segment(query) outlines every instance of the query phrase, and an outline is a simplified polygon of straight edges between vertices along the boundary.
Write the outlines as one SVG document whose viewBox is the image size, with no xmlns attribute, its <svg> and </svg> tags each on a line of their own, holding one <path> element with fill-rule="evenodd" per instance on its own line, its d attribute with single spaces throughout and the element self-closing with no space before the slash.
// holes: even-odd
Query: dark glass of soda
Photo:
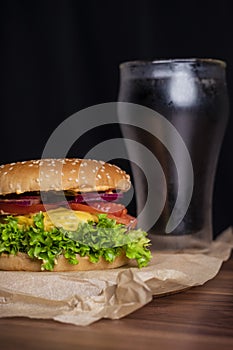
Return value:
<svg viewBox="0 0 233 350">
<path fill-rule="evenodd" d="M 215 175 L 218 158 L 227 122 L 229 105 L 225 73 L 226 69 L 226 63 L 216 59 L 172 59 L 149 61 L 137 61 L 125 62 L 120 65 L 120 81 L 118 102 L 127 102 L 147 107 L 157 112 L 169 121 L 179 134 L 186 145 L 192 163 L 193 173 L 193 189 L 190 203 L 184 216 L 177 227 L 170 232 L 165 230 L 175 204 L 182 210 L 182 203 L 176 203 L 178 191 L 186 191 L 185 183 L 179 183 L 177 165 L 164 144 L 148 131 L 148 126 L 139 128 L 125 123 L 121 116 L 120 120 L 122 132 L 125 138 L 135 140 L 143 145 L 153 153 L 162 167 L 166 181 L 166 200 L 161 214 L 149 231 L 153 244 L 160 249 L 206 248 L 212 240 L 212 198 Z M 141 212 L 145 204 L 149 189 L 142 168 L 139 172 L 137 167 L 133 167 L 132 172 L 135 185 L 135 196 L 140 186 L 140 197 L 137 201 L 137 214 Z M 182 157 L 182 151 L 175 139 L 169 141 L 173 148 L 173 154 Z M 130 161 L 133 152 L 131 148 L 128 155 Z M 161 127 L 160 133 L 166 133 L 166 128 Z M 186 183 L 190 180 L 187 173 Z M 140 153 L 132 157 L 140 157 Z M 151 213 L 153 216 L 153 208 L 150 208 Z M 185 172 L 185 160 L 183 166 Z"/>
</svg>

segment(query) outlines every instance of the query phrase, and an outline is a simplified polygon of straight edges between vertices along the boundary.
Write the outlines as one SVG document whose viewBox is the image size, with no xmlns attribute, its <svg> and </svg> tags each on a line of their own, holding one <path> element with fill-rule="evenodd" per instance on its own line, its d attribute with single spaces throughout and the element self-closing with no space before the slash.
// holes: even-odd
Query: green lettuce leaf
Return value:
<svg viewBox="0 0 233 350">
<path fill-rule="evenodd" d="M 92 263 L 97 263 L 101 256 L 110 263 L 114 261 L 116 257 L 120 255 L 124 252 L 127 257 L 136 260 L 139 268 L 147 265 L 151 258 L 151 253 L 148 248 L 150 241 L 147 237 L 147 233 L 141 230 L 135 230 L 127 231 L 126 227 L 121 224 L 117 224 L 115 220 L 109 219 L 106 214 L 98 214 L 98 223 L 93 222 L 83 223 L 79 225 L 76 231 L 67 231 L 62 228 L 54 228 L 49 231 L 45 231 L 44 226 L 44 214 L 41 212 L 33 216 L 34 225 L 29 227 L 18 225 L 17 218 L 10 216 L 6 218 L 4 223 L 0 223 L 0 253 L 15 254 L 19 252 L 26 253 L 29 257 L 38 259 L 42 261 L 41 270 L 53 270 L 55 264 L 59 255 L 63 254 L 70 264 L 78 264 L 77 253 L 82 257 L 87 256 Z"/>
</svg>

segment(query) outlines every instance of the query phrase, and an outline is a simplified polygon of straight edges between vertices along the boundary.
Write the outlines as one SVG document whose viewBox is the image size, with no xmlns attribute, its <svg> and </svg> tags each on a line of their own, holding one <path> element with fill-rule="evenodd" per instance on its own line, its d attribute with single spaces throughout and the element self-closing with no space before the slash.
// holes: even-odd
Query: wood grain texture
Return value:
<svg viewBox="0 0 233 350">
<path fill-rule="evenodd" d="M 91 349 L 95 350 L 102 349 L 132 350 L 145 349 L 200 350 L 229 350 L 233 350 L 233 257 L 224 263 L 220 272 L 215 278 L 202 286 L 193 288 L 178 294 L 158 298 L 154 298 L 152 302 L 121 320 L 102 320 L 87 327 L 79 327 L 47 320 L 33 320 L 25 318 L 11 318 L 0 319 L 0 346 L 1 350 L 26 349 L 59 349 Z"/>
</svg>

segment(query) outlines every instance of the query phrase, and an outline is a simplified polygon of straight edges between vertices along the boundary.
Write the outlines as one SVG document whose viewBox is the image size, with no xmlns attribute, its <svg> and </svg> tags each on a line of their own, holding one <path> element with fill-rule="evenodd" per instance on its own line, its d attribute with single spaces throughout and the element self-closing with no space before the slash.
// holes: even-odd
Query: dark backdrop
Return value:
<svg viewBox="0 0 233 350">
<path fill-rule="evenodd" d="M 98 103 L 116 101 L 118 92 L 119 76 L 118 65 L 126 60 L 184 57 L 203 57 L 220 58 L 227 62 L 227 76 L 230 100 L 233 96 L 233 54 L 232 50 L 233 16 L 232 1 L 161 1 L 152 0 L 134 1 L 16 1 L 1 1 L 0 9 L 1 37 L 0 94 L 1 130 L 0 159 L 1 163 L 40 157 L 47 139 L 55 128 L 65 119 L 75 112 Z M 232 131 L 232 118 L 230 118 L 219 160 L 215 185 L 213 215 L 215 235 L 232 223 Z M 85 141 L 79 145 L 79 156 L 85 155 L 87 145 Z M 113 134 L 119 131 L 112 129 Z"/>
</svg>

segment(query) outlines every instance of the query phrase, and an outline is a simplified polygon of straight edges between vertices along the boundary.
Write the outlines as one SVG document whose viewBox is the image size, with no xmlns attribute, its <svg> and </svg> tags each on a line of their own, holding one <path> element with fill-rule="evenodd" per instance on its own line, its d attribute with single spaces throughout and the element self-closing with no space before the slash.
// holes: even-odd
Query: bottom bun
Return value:
<svg viewBox="0 0 233 350">
<path fill-rule="evenodd" d="M 108 262 L 101 257 L 97 263 L 90 262 L 88 257 L 80 257 L 78 254 L 77 257 L 79 263 L 75 265 L 69 263 L 67 259 L 62 255 L 58 257 L 57 262 L 52 272 L 78 271 L 99 270 L 116 268 L 127 264 L 130 260 L 123 254 L 116 257 L 116 259 L 111 263 Z M 2 254 L 0 257 L 0 270 L 11 271 L 22 271 L 43 272 L 41 269 L 41 264 L 40 260 L 35 259 L 31 259 L 27 254 L 19 253 L 16 255 Z M 48 270 L 43 270 L 48 272 Z"/>
</svg>

